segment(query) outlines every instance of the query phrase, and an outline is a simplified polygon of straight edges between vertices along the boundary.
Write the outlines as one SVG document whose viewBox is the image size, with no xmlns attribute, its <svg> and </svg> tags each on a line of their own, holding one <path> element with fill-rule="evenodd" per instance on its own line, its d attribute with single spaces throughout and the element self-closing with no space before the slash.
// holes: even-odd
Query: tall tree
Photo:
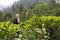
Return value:
<svg viewBox="0 0 60 40">
<path fill-rule="evenodd" d="M 49 4 L 53 4 L 53 5 L 57 2 L 54 0 L 49 0 Z"/>
<path fill-rule="evenodd" d="M 16 14 L 16 2 L 12 5 L 12 9 L 13 15 Z"/>
<path fill-rule="evenodd" d="M 0 21 L 3 21 L 3 13 L 0 9 Z"/>
</svg>

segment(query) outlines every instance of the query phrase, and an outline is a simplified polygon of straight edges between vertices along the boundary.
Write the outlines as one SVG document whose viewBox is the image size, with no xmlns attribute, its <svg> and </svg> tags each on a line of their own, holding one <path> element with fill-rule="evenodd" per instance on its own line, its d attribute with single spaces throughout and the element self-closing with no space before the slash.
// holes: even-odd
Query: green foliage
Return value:
<svg viewBox="0 0 60 40">
<path fill-rule="evenodd" d="M 4 17 L 4 20 L 7 20 L 12 18 L 12 14 L 10 13 L 6 13 Z"/>
<path fill-rule="evenodd" d="M 13 39 L 18 37 L 17 36 L 18 36 L 19 39 L 24 40 L 43 40 L 41 39 L 48 40 L 58 40 L 56 39 L 60 40 L 60 17 L 52 16 L 46 16 L 38 17 L 34 15 L 34 16 L 31 17 L 33 18 L 29 18 L 31 19 L 24 21 L 26 22 L 21 22 L 21 23 L 17 25 L 18 24 L 12 24 L 9 22 L 0 22 L 0 40 L 15 40 Z M 18 31 L 20 35 L 21 36 L 17 35 L 16 35 Z"/>
<path fill-rule="evenodd" d="M 9 8 L 8 8 L 5 10 L 3 10 L 7 12 L 5 13 L 4 11 L 5 15 L 7 15 L 7 13 L 13 14 L 12 15 L 14 18 L 15 16 L 15 14 L 18 13 L 20 14 L 21 20 L 21 21 L 25 21 L 31 17 L 32 15 L 36 14 L 38 16 L 53 16 L 51 15 L 56 16 L 60 16 L 60 11 L 59 13 L 60 9 L 60 4 L 59 3 L 55 3 L 55 0 L 52 0 L 50 1 L 51 3 L 52 4 L 46 3 L 39 2 L 41 1 L 41 0 L 36 3 L 32 3 L 32 6 L 26 7 L 21 3 L 17 2 L 16 4 L 16 2 Z M 9 16 L 11 16 L 10 14 Z M 4 17 L 5 17 L 5 16 L 4 15 Z M 6 18 L 7 18 L 8 17 L 6 17 Z"/>
<path fill-rule="evenodd" d="M 0 21 L 3 21 L 3 13 L 0 9 Z"/>
<path fill-rule="evenodd" d="M 34 10 L 34 14 L 38 15 L 39 16 L 49 16 L 53 15 L 56 16 L 60 16 L 60 12 L 59 14 L 60 8 L 60 4 L 57 4 L 57 3 L 53 5 L 46 4 L 42 3 L 43 4 L 37 4 Z"/>
<path fill-rule="evenodd" d="M 60 16 L 59 18 L 60 14 L 60 11 L 59 13 L 60 9 L 60 4 L 48 5 L 50 4 L 41 3 L 36 4 L 38 5 L 33 4 L 33 7 L 28 8 L 24 8 L 23 4 L 18 4 L 20 5 L 15 4 L 13 5 L 11 10 L 13 11 L 10 15 L 10 13 L 7 14 L 7 12 L 4 17 L 6 18 L 9 17 L 9 18 L 12 17 L 12 13 L 13 13 L 13 18 L 17 12 L 18 13 L 22 16 L 20 16 L 21 18 L 22 23 L 21 21 L 21 23 L 17 25 L 18 24 L 14 24 L 9 21 L 7 22 L 0 22 L 0 40 L 13 40 L 18 37 L 19 39 L 24 40 L 43 40 L 41 39 L 48 40 L 60 40 Z M 22 9 L 22 10 L 21 11 L 21 9 Z M 57 18 L 57 16 L 58 16 L 58 17 Z M 19 35 L 18 36 L 18 34 L 19 34 Z"/>
</svg>

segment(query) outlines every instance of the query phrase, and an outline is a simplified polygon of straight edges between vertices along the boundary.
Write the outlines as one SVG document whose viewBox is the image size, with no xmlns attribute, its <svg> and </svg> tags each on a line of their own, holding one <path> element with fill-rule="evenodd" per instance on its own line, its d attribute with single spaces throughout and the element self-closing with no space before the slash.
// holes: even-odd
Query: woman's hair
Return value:
<svg viewBox="0 0 60 40">
<path fill-rule="evenodd" d="M 21 15 L 17 14 L 16 13 L 16 17 L 19 17 Z"/>
</svg>

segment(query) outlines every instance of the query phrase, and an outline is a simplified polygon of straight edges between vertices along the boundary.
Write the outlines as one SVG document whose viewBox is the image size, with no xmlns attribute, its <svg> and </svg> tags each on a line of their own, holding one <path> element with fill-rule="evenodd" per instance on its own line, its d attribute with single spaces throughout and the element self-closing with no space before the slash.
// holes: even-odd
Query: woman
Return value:
<svg viewBox="0 0 60 40">
<path fill-rule="evenodd" d="M 14 24 L 19 24 L 20 22 L 20 18 L 19 14 L 16 14 L 16 17 L 13 21 Z M 17 32 L 17 38 L 20 33 L 20 31 Z"/>
<path fill-rule="evenodd" d="M 14 24 L 19 24 L 20 23 L 20 19 L 19 14 L 16 14 L 16 17 L 13 21 Z"/>
</svg>

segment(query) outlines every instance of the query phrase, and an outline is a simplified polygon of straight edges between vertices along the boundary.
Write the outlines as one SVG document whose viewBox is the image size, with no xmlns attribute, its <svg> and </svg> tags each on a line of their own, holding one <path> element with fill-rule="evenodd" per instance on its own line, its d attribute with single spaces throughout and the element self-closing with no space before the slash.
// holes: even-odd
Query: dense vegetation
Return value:
<svg viewBox="0 0 60 40">
<path fill-rule="evenodd" d="M 16 39 L 17 40 L 17 39 L 22 40 L 60 40 L 60 4 L 55 2 L 54 0 L 53 1 L 51 0 L 51 2 L 47 4 L 48 3 L 44 3 L 38 2 L 35 4 L 34 2 L 33 5 L 28 7 L 28 8 L 23 6 L 22 2 L 20 5 L 18 2 L 13 4 L 12 6 L 7 8 L 8 9 L 4 9 L 3 11 L 0 11 L 0 18 L 1 16 L 0 21 L 1 21 L 0 24 L 0 40 L 12 40 Z M 20 18 L 21 20 L 20 24 L 13 24 L 12 21 L 15 16 L 16 13 L 19 13 L 20 14 Z"/>
<path fill-rule="evenodd" d="M 10 22 L 3 22 L 1 23 L 0 21 L 0 40 L 14 40 L 14 38 L 18 38 L 22 40 L 43 40 L 41 39 L 48 40 L 58 40 L 56 39 L 60 40 L 60 17 L 52 16 L 46 16 L 38 17 L 34 15 L 34 16 L 25 22 L 21 22 L 19 25 L 15 24 L 11 24 Z M 17 32 L 19 32 L 19 35 L 17 35 Z"/>
<path fill-rule="evenodd" d="M 32 6 L 29 6 L 29 3 L 28 6 L 30 7 L 26 7 L 22 4 L 24 3 L 19 3 L 19 0 L 16 4 L 16 1 L 12 6 L 7 8 L 7 9 L 2 10 L 4 11 L 0 11 L 1 20 L 0 18 L 0 20 L 3 21 L 7 20 L 11 18 L 13 19 L 13 16 L 14 18 L 16 13 L 20 14 L 21 20 L 22 21 L 24 21 L 28 19 L 33 15 L 36 14 L 38 16 L 52 16 L 50 15 L 55 16 L 60 16 L 60 11 L 59 13 L 60 9 L 60 4 L 59 3 L 55 3 L 55 1 L 54 0 L 50 0 L 52 1 L 48 3 L 42 3 L 38 1 L 39 2 L 33 3 L 32 2 Z"/>
</svg>

